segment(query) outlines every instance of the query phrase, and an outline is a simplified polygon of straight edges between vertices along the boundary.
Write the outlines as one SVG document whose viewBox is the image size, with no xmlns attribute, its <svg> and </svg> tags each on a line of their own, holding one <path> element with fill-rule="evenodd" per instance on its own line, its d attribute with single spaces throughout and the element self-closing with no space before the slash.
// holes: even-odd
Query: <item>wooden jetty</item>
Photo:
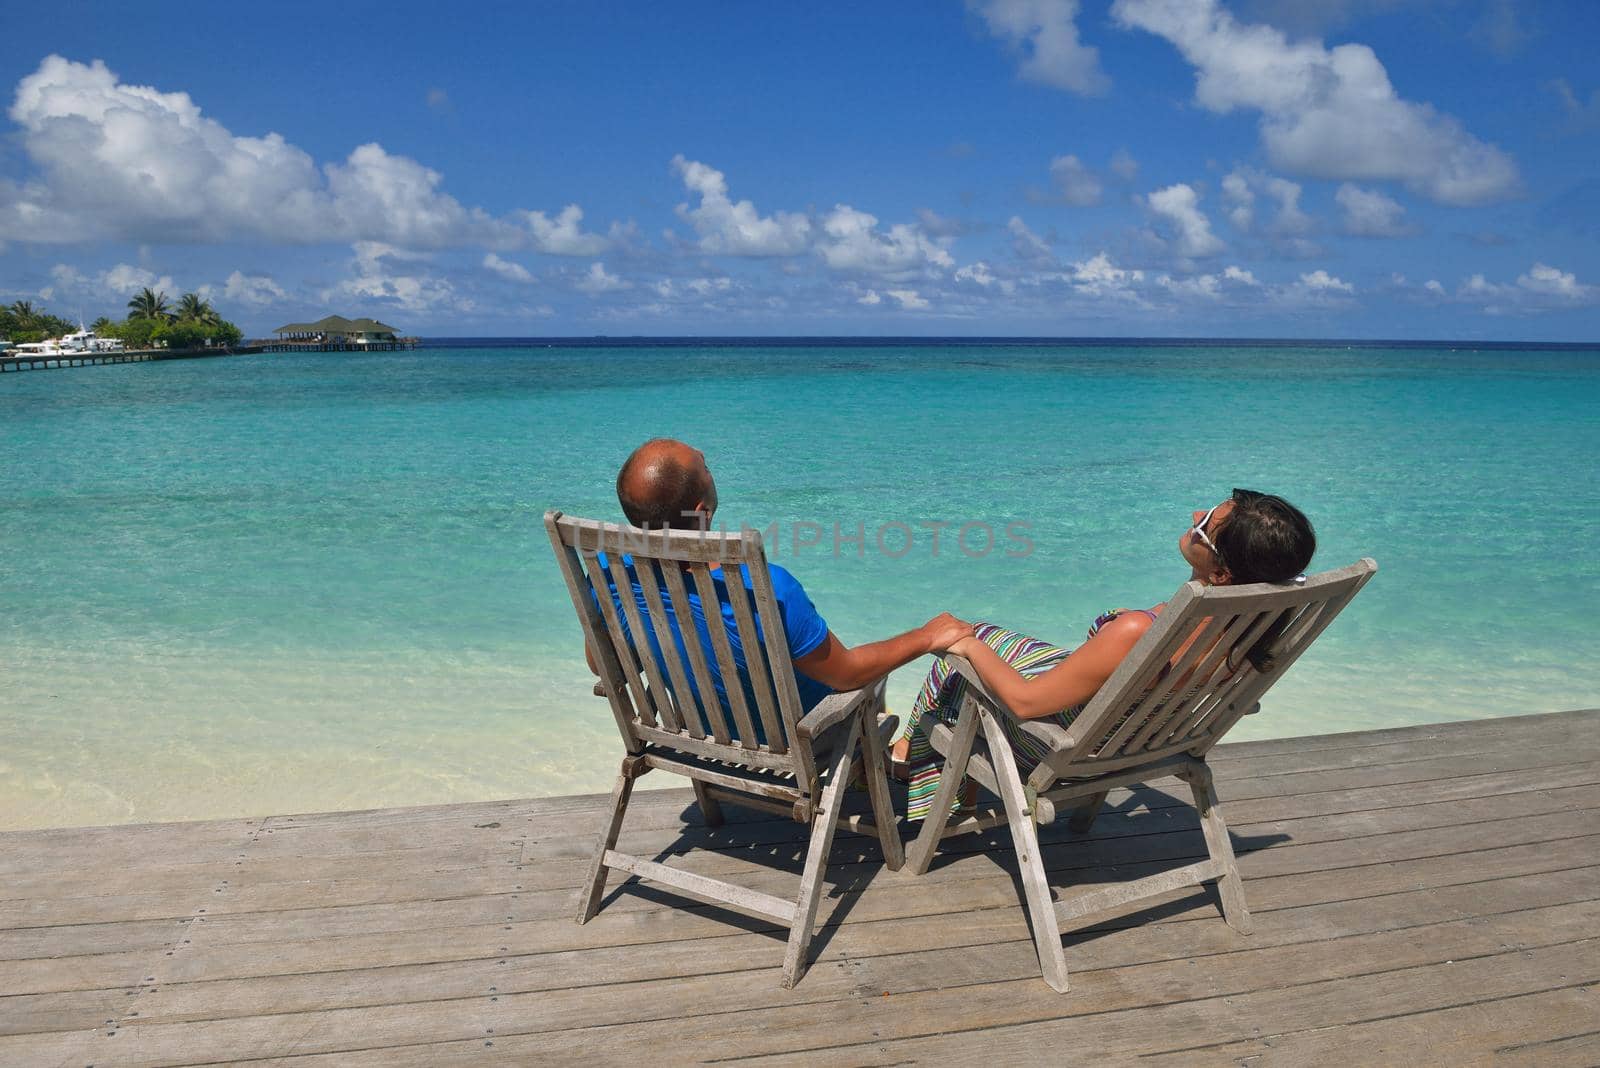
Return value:
<svg viewBox="0 0 1600 1068">
<path fill-rule="evenodd" d="M 17 371 L 54 369 L 169 360 L 195 359 L 257 354 L 271 352 L 360 352 L 413 350 L 421 344 L 420 339 L 412 337 L 364 344 L 338 341 L 257 340 L 238 345 L 180 350 L 137 350 L 51 354 L 0 354 L 0 373 Z"/>
<path fill-rule="evenodd" d="M 976 842 L 920 879 L 883 869 L 872 840 L 842 832 L 836 840 L 812 968 L 793 991 L 779 986 L 783 936 L 767 925 L 633 883 L 615 884 L 596 919 L 578 927 L 571 909 L 607 799 L 591 796 L 192 823 L 3 833 L 0 848 L 0 1064 L 121 1066 L 267 1062 L 300 1066 L 740 1062 L 768 1064 L 1221 1064 L 1595 1065 L 1600 1046 L 1600 710 L 1223 745 L 1212 756 L 1257 926 L 1247 937 L 1223 924 L 1209 891 L 1190 890 L 1066 935 L 1073 988 L 1058 996 L 1040 978 L 1005 837 Z M 728 826 L 700 827 L 688 789 L 637 794 L 619 847 L 767 890 L 792 883 L 805 839 L 796 823 L 728 808 Z M 1115 794 L 1089 836 L 1049 826 L 1042 847 L 1055 883 L 1111 883 L 1201 858 L 1205 849 L 1193 812 L 1176 793 L 1140 788 Z"/>
</svg>

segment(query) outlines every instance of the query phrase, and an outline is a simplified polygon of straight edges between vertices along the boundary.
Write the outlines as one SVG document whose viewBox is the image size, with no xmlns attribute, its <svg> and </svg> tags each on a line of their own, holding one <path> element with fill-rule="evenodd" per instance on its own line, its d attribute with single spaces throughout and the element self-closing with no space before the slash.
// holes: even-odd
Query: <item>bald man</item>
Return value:
<svg viewBox="0 0 1600 1068">
<path fill-rule="evenodd" d="M 786 569 L 769 561 L 769 572 L 793 663 L 802 706 L 809 710 L 830 693 L 855 690 L 926 654 L 941 651 L 973 632 L 971 627 L 945 612 L 921 626 L 891 638 L 853 647 L 846 646 L 832 632 L 797 579 Z M 617 477 L 617 496 L 628 521 L 639 528 L 708 529 L 717 505 L 716 487 L 702 452 L 682 442 L 663 438 L 647 441 L 628 457 Z M 731 606 L 723 599 L 722 614 L 741 673 L 745 667 Z M 705 649 L 721 697 L 726 701 L 726 694 L 709 645 Z M 641 614 L 649 612 L 642 588 L 634 581 L 633 596 Z M 719 568 L 713 572 L 718 585 L 726 581 Z M 690 600 L 698 604 L 698 594 L 689 593 Z"/>
</svg>

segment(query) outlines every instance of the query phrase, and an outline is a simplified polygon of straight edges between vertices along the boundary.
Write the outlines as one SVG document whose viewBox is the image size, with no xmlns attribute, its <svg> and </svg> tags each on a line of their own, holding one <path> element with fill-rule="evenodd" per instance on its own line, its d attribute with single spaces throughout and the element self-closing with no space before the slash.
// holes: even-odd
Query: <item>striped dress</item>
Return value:
<svg viewBox="0 0 1600 1068">
<path fill-rule="evenodd" d="M 932 747 L 925 725 L 935 719 L 954 727 L 966 688 L 965 679 L 952 676 L 948 663 L 942 658 L 932 668 L 910 713 L 907 733 L 910 738 L 908 758 L 910 773 L 907 819 L 914 821 L 926 818 L 940 784 L 944 758 Z M 1050 670 L 1073 651 L 991 624 L 975 624 L 975 636 L 993 649 L 1006 662 L 1024 676 L 1033 677 Z M 1026 777 L 1048 752 L 1043 743 L 1020 729 L 1010 717 L 998 718 L 1008 736 L 1021 773 Z M 1101 627 L 1128 610 L 1120 608 L 1097 616 L 1087 634 L 1092 638 Z M 1082 706 L 1065 709 L 1044 721 L 1069 726 L 1080 712 Z M 1153 618 L 1156 613 L 1140 609 Z"/>
</svg>

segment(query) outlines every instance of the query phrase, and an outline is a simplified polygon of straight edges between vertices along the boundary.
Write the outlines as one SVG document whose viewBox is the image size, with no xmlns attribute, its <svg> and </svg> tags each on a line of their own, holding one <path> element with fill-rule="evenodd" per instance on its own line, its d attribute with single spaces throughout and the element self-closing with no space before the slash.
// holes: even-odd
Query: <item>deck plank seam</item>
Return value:
<svg viewBox="0 0 1600 1068">
<path fill-rule="evenodd" d="M 961 1027 L 959 1033 L 966 1035 L 1030 1026 L 1056 1021 L 1078 1022 L 1100 1016 L 1116 1015 L 1134 1011 L 1126 1007 L 1122 1007 L 998 1024 Z M 871 1044 L 859 1041 L 814 1046 L 762 1054 L 742 1054 L 707 1059 L 704 1063 L 748 1062 L 801 1053 L 813 1054 Z M 1385 1014 L 1370 1018 L 1343 1020 L 1336 1024 L 1298 1030 L 1308 1032 L 1334 1027 L 1347 1027 L 1429 1012 L 1508 1000 L 1504 997 L 1467 1000 L 1459 1004 L 1403 1013 Z M 1332 979 L 1317 979 L 1300 983 L 1288 982 L 1272 987 L 1274 991 L 1289 990 L 1426 968 L 1435 966 L 1430 964 L 1353 973 Z M 1596 942 L 1597 938 L 1587 938 L 1530 947 L 1519 947 L 1501 952 L 1459 956 L 1453 959 L 1460 962 L 1484 960 L 1526 952 L 1528 948 L 1545 949 Z M 1186 998 L 1140 1006 L 1141 1009 L 1174 1007 L 1243 996 L 1239 994 L 1221 994 L 1192 998 Z M 1578 982 L 1557 984 L 1519 993 L 1515 997 L 1543 994 L 1558 990 L 1588 987 L 1596 982 L 1598 978 L 1589 978 Z M 952 1033 L 950 1028 L 923 1033 L 902 1035 L 880 1041 L 885 1045 L 939 1037 Z M 1233 1038 L 1196 1049 L 1230 1045 L 1256 1035 Z M 966 986 L 982 986 L 991 984 L 962 984 L 942 989 L 962 989 Z M 596 1026 L 595 1030 L 628 1025 L 607 1024 Z M 994 985 L 1008 985 L 1022 980 L 1006 980 Z M 1282 1035 L 1298 1033 L 1291 1029 Z"/>
</svg>

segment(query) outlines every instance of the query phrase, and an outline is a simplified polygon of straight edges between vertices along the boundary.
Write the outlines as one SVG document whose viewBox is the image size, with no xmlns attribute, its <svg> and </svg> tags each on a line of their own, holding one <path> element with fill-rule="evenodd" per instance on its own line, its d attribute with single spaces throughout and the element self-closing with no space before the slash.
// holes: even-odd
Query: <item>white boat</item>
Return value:
<svg viewBox="0 0 1600 1068">
<path fill-rule="evenodd" d="M 61 338 L 21 344 L 17 346 L 14 355 L 35 357 L 68 356 L 92 353 L 124 352 L 124 343 L 118 338 L 99 338 L 93 331 L 85 329 L 80 322 L 80 330 L 66 335 Z"/>
</svg>

